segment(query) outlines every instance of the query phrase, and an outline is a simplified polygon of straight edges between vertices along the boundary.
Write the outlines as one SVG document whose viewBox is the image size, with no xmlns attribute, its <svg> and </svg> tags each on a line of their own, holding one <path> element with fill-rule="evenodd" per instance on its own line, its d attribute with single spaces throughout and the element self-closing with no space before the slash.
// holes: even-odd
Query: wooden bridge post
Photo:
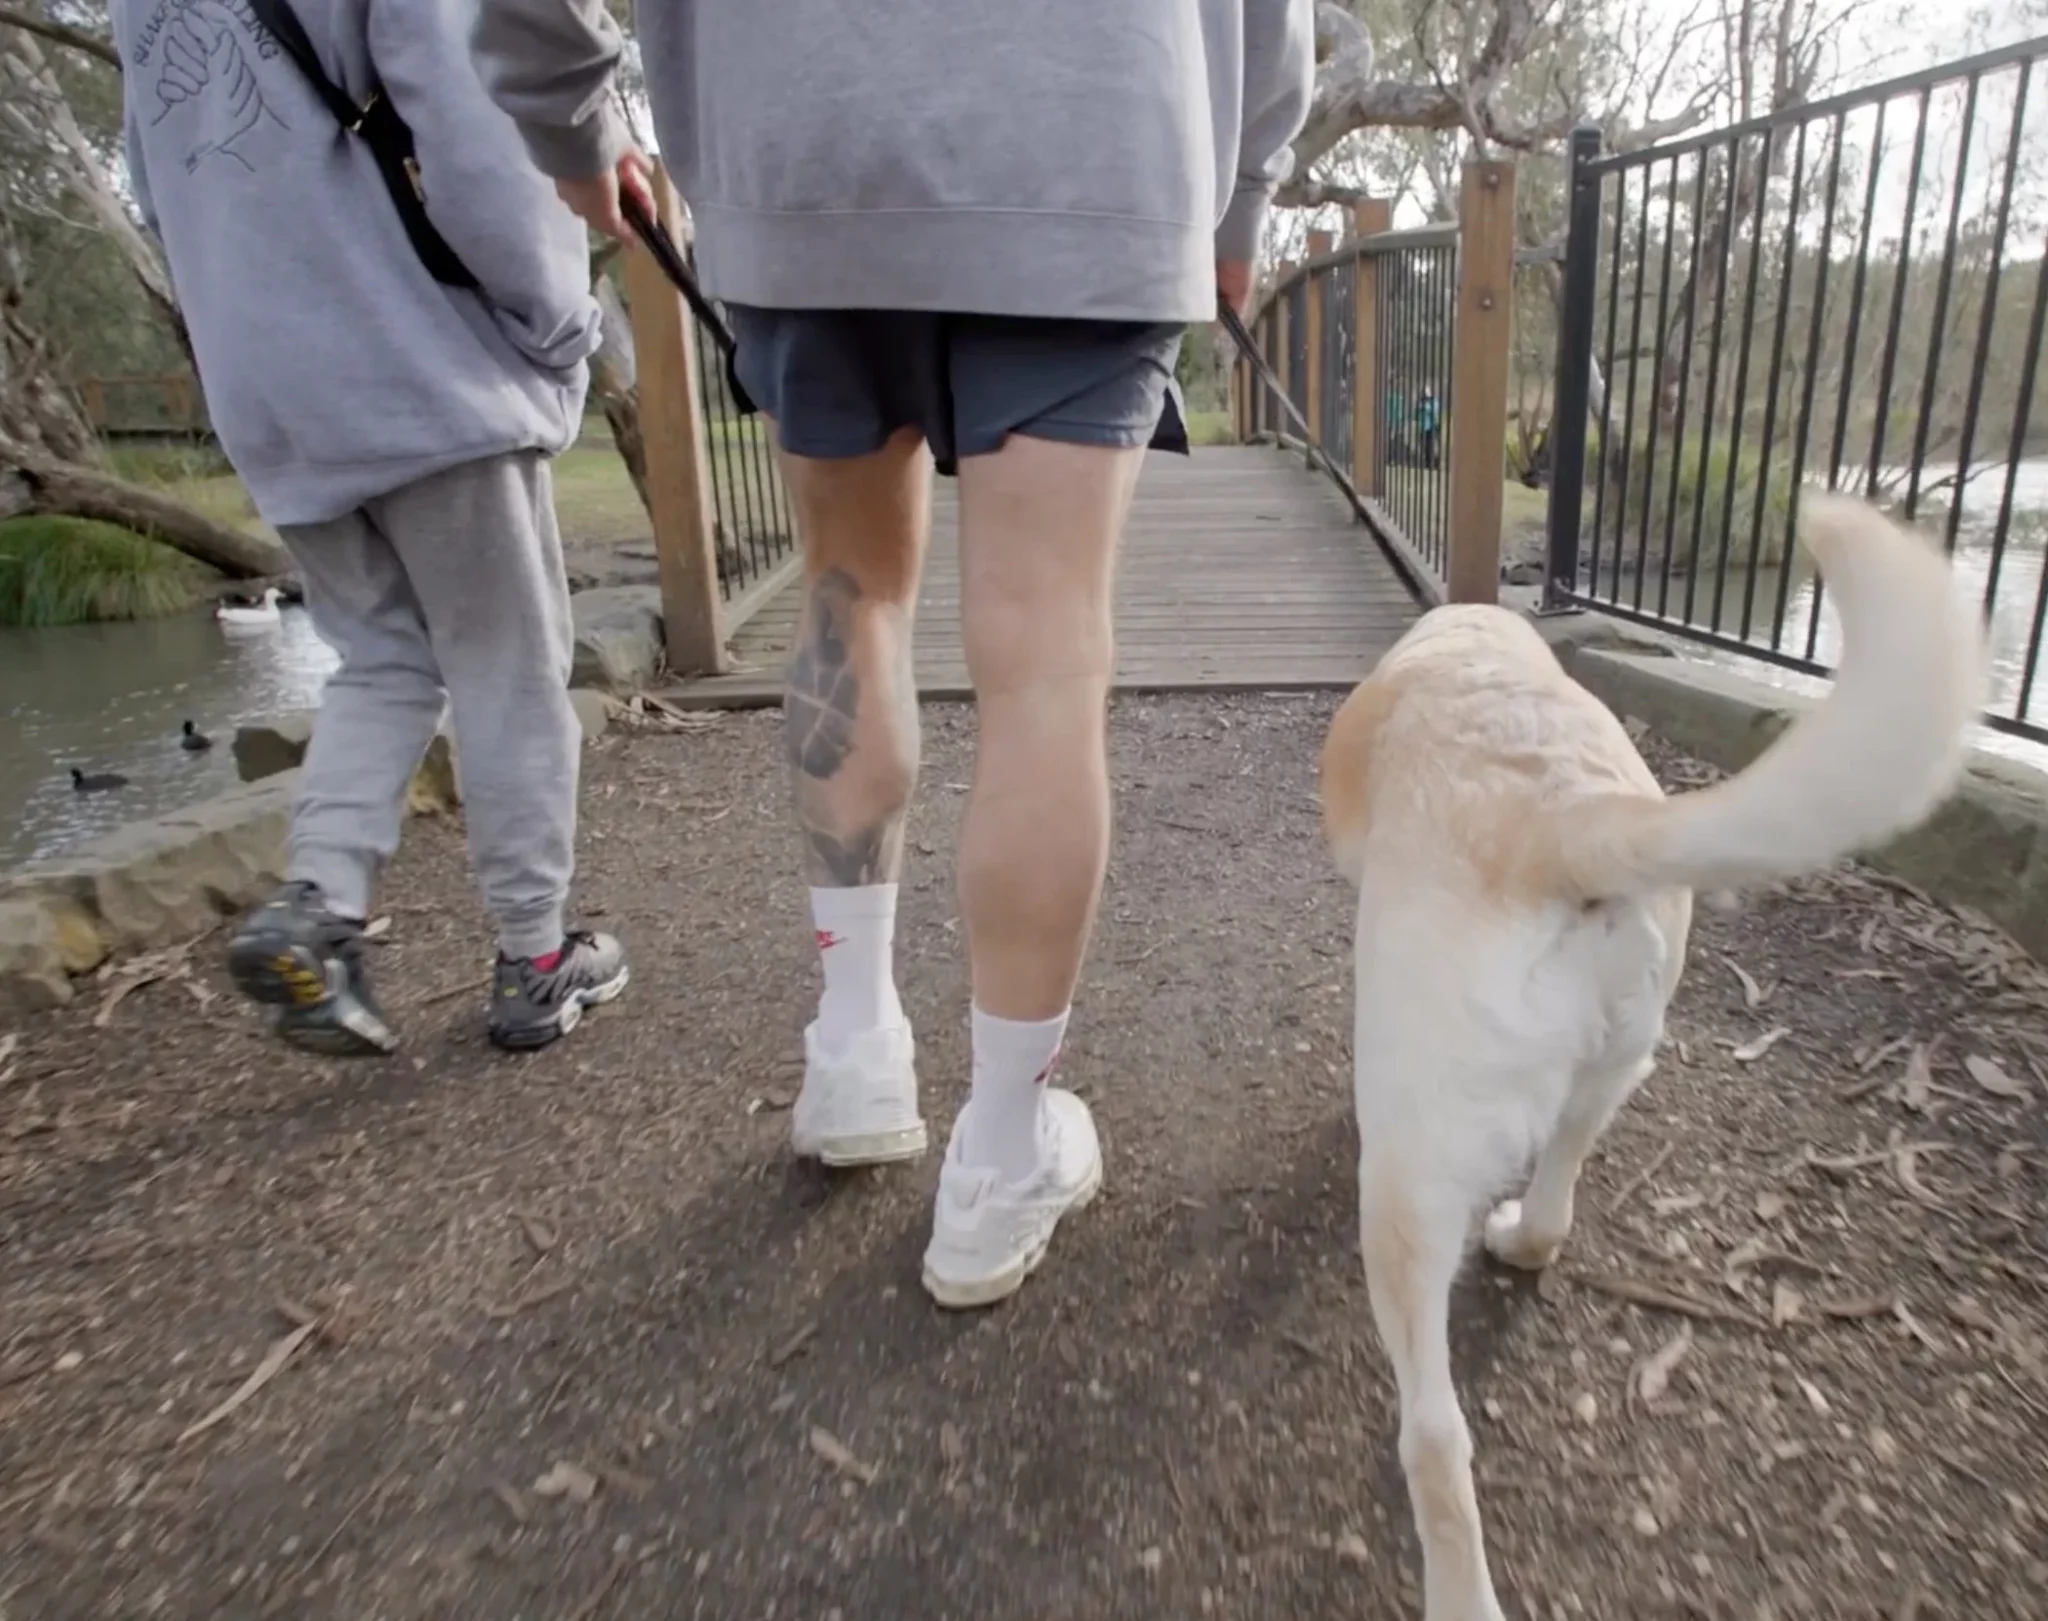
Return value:
<svg viewBox="0 0 2048 1621">
<path fill-rule="evenodd" d="M 1273 370 L 1283 390 L 1291 397 L 1294 380 L 1292 374 L 1292 341 L 1290 301 L 1284 289 L 1297 267 L 1295 261 L 1283 260 L 1280 265 L 1270 303 L 1273 314 L 1275 349 L 1273 357 Z M 1291 420 L 1277 402 L 1271 406 L 1270 415 L 1276 432 L 1284 433 L 1291 431 Z"/>
<path fill-rule="evenodd" d="M 1322 400 L 1325 383 L 1324 368 L 1324 291 L 1327 285 L 1328 272 L 1310 271 L 1304 280 L 1305 361 L 1304 413 L 1312 440 L 1319 442 L 1322 436 Z M 1309 259 L 1314 260 L 1331 251 L 1335 239 L 1329 231 L 1313 230 L 1307 234 L 1306 246 Z"/>
<path fill-rule="evenodd" d="M 1383 493 L 1383 473 L 1377 437 L 1383 398 L 1378 347 L 1378 256 L 1360 254 L 1356 264 L 1353 295 L 1354 375 L 1352 406 L 1350 477 L 1359 494 L 1377 497 Z M 1391 203 L 1384 199 L 1363 199 L 1352 206 L 1352 230 L 1355 238 L 1369 237 L 1391 230 Z"/>
<path fill-rule="evenodd" d="M 1474 161 L 1463 164 L 1460 196 L 1457 288 L 1450 398 L 1443 413 L 1450 440 L 1448 552 L 1445 595 L 1450 602 L 1492 603 L 1498 600 L 1509 373 L 1512 336 L 1516 170 L 1512 162 Z"/>
<path fill-rule="evenodd" d="M 723 608 L 716 567 L 716 527 L 712 504 L 711 472 L 705 450 L 703 398 L 693 319 L 680 293 L 671 285 L 644 246 L 636 241 L 626 251 L 625 277 L 633 329 L 640 416 L 647 449 L 647 495 L 653 527 L 668 667 L 679 675 L 723 674 L 729 667 L 723 633 Z M 659 165 L 653 177 L 661 218 L 679 241 L 684 235 L 679 198 Z"/>
</svg>

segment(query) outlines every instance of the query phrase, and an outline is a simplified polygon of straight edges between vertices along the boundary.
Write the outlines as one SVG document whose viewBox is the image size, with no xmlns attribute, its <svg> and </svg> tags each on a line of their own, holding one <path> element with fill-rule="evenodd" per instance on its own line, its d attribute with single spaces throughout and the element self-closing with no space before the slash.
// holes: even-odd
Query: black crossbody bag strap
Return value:
<svg viewBox="0 0 2048 1621">
<path fill-rule="evenodd" d="M 326 76 L 310 41 L 287 0 L 248 0 L 249 6 L 281 49 L 287 54 L 345 132 L 365 140 L 417 255 L 438 283 L 459 288 L 476 289 L 478 281 L 429 219 L 419 190 L 413 135 L 380 86 L 374 88 L 367 103 L 359 106 Z"/>
</svg>

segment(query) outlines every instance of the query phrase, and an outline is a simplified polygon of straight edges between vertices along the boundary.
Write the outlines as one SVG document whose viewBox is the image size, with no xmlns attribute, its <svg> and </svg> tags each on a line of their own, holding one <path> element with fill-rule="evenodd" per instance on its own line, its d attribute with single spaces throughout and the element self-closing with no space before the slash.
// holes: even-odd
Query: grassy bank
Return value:
<svg viewBox="0 0 2048 1621">
<path fill-rule="evenodd" d="M 37 516 L 0 522 L 0 627 L 44 627 L 158 617 L 191 608 L 208 597 L 216 572 L 172 549 L 117 527 L 74 518 Z"/>
</svg>

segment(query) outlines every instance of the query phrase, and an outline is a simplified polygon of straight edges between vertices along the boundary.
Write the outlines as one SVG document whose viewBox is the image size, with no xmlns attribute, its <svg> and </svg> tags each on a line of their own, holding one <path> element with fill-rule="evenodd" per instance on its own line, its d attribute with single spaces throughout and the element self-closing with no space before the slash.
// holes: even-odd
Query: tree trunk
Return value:
<svg viewBox="0 0 2048 1621">
<path fill-rule="evenodd" d="M 166 265 L 153 242 L 137 223 L 77 120 L 64 92 L 32 34 L 0 28 L 0 84 L 8 88 L 0 102 L 0 115 L 29 150 L 40 150 L 95 226 L 118 247 L 152 306 L 161 314 L 189 364 L 193 359 L 191 345 Z"/>
<path fill-rule="evenodd" d="M 628 315 L 613 283 L 600 269 L 594 281 L 594 292 L 603 314 L 603 345 L 590 361 L 591 385 L 610 426 L 616 447 L 643 505 L 647 507 L 646 456 L 639 416 L 631 329 Z"/>
<path fill-rule="evenodd" d="M 291 561 L 281 546 L 265 538 L 222 526 L 195 510 L 159 492 L 33 448 L 0 432 L 0 520 L 27 515 L 55 515 L 89 519 L 119 526 L 166 544 L 232 577 L 246 579 L 288 573 Z"/>
</svg>

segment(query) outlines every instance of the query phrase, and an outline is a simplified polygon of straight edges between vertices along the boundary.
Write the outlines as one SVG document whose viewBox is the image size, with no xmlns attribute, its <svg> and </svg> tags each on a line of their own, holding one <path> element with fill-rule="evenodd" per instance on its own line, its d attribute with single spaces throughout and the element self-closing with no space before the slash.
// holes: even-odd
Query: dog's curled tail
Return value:
<svg viewBox="0 0 2048 1621">
<path fill-rule="evenodd" d="M 1853 498 L 1815 493 L 1801 495 L 1800 540 L 1813 555 L 1840 616 L 1843 648 L 1833 689 L 1743 772 L 1710 788 L 1662 800 L 1620 795 L 1562 809 L 1548 841 L 1566 891 L 1585 899 L 1677 888 L 1727 887 L 1808 873 L 1909 830 L 1929 815 L 1961 777 L 1970 728 L 1985 698 L 1988 652 L 1978 613 L 1957 594 L 1948 560 L 1928 540 Z"/>
</svg>

